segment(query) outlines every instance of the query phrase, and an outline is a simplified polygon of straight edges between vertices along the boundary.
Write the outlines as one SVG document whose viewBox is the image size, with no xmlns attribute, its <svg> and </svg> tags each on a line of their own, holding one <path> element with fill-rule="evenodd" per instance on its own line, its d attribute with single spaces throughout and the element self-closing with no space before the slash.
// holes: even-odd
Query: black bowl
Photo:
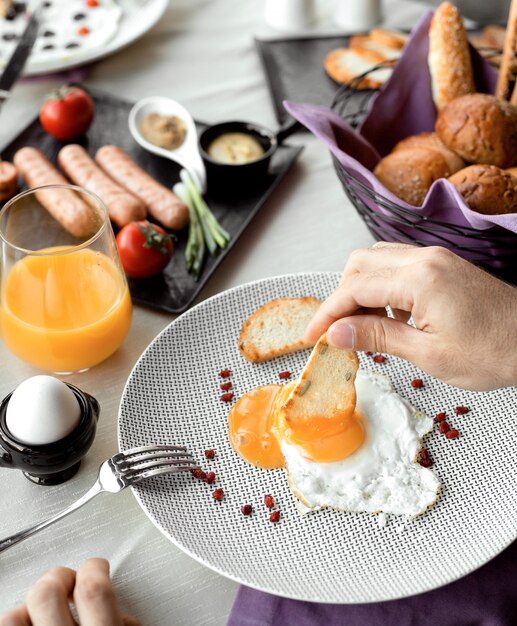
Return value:
<svg viewBox="0 0 517 626">
<path fill-rule="evenodd" d="M 216 193 L 223 192 L 228 196 L 234 191 L 238 192 L 251 187 L 261 182 L 267 174 L 271 159 L 279 144 L 277 137 L 272 131 L 257 124 L 243 121 L 228 121 L 209 126 L 201 134 L 199 138 L 199 148 L 206 168 L 207 180 L 207 187 L 210 193 Z M 222 163 L 213 159 L 208 153 L 208 149 L 213 140 L 225 133 L 240 132 L 251 136 L 263 147 L 264 153 L 261 157 L 248 163 L 236 164 Z"/>
<path fill-rule="evenodd" d="M 67 383 L 79 402 L 81 410 L 81 418 L 79 424 L 69 435 L 58 441 L 46 445 L 32 446 L 22 443 L 15 439 L 7 427 L 6 420 L 7 406 L 12 393 L 8 394 L 2 401 L 0 405 L 0 467 L 22 470 L 27 478 L 33 482 L 43 485 L 57 485 L 73 477 L 79 468 L 81 460 L 91 446 L 95 436 L 97 423 L 100 412 L 100 408 L 96 399 L 72 385 Z"/>
</svg>

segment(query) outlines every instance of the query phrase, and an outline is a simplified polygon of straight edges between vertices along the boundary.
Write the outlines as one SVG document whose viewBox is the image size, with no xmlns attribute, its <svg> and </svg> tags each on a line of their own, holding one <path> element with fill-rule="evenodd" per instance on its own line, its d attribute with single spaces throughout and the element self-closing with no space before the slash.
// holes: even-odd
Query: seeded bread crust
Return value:
<svg viewBox="0 0 517 626">
<path fill-rule="evenodd" d="M 246 359 L 253 363 L 257 363 L 310 347 L 309 343 L 304 340 L 305 329 L 322 302 L 316 298 L 307 296 L 298 298 L 281 298 L 273 300 L 265 304 L 255 311 L 243 324 L 238 342 L 238 348 Z"/>
<path fill-rule="evenodd" d="M 359 364 L 356 353 L 336 348 L 328 345 L 325 333 L 317 342 L 301 374 L 289 396 L 279 411 L 280 419 L 289 422 L 309 421 L 312 416 L 333 418 L 338 413 L 347 413 L 352 414 L 355 409 L 357 399 L 355 385 L 355 380 Z"/>
<path fill-rule="evenodd" d="M 436 123 L 436 132 L 445 145 L 470 163 L 488 164 L 503 168 L 510 167 L 517 165 L 517 107 L 505 101 L 490 95 L 478 93 L 466 95 L 456 99 L 440 111 Z"/>
<path fill-rule="evenodd" d="M 471 209 L 479 213 L 489 215 L 513 213 L 517 213 L 517 178 L 506 171 L 491 165 L 472 165 L 454 174 L 448 179 L 460 192 Z"/>
<path fill-rule="evenodd" d="M 429 29 L 429 48 L 428 63 L 431 76 L 433 99 L 438 110 L 459 96 L 476 92 L 468 42 L 461 17 L 457 8 L 451 2 L 444 2 L 436 10 Z"/>
</svg>

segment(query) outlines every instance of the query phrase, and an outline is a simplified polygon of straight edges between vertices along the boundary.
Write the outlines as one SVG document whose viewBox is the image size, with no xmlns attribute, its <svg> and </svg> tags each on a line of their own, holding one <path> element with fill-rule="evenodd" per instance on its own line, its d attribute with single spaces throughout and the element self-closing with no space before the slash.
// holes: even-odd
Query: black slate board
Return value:
<svg viewBox="0 0 517 626">
<path fill-rule="evenodd" d="M 329 36 L 313 38 L 296 38 L 265 40 L 256 39 L 255 43 L 262 63 L 277 119 L 282 125 L 290 118 L 283 106 L 283 100 L 288 100 L 325 106 L 330 106 L 339 85 L 328 76 L 324 70 L 323 63 L 326 56 L 332 49 L 348 46 L 348 36 Z"/>
<path fill-rule="evenodd" d="M 188 308 L 210 276 L 295 161 L 303 148 L 284 145 L 280 146 L 272 159 L 268 175 L 255 189 L 243 191 L 232 197 L 221 196 L 216 199 L 207 194 L 206 199 L 215 216 L 231 236 L 229 246 L 214 257 L 208 256 L 201 276 L 198 282 L 187 272 L 184 254 L 188 229 L 176 234 L 175 253 L 163 273 L 152 278 L 139 280 L 128 279 L 132 301 L 152 308 L 178 314 Z M 85 138 L 80 142 L 92 156 L 102 145 L 115 144 L 124 149 L 139 165 L 160 182 L 169 188 L 179 181 L 180 167 L 173 162 L 149 153 L 136 144 L 129 132 L 128 115 L 133 104 L 106 93 L 88 89 L 94 100 L 96 109 L 95 119 Z M 58 151 L 64 144 L 54 139 L 44 132 L 37 118 L 1 151 L 3 160 L 11 161 L 15 152 L 23 146 L 35 146 L 55 164 Z M 198 122 L 198 131 L 206 125 Z"/>
</svg>

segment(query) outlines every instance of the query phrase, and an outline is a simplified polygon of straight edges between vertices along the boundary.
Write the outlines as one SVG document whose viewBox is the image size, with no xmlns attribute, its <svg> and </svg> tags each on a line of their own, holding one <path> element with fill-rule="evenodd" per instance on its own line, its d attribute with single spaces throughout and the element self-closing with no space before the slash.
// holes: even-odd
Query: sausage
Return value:
<svg viewBox="0 0 517 626">
<path fill-rule="evenodd" d="M 17 171 L 14 165 L 6 161 L 0 161 L 0 201 L 4 201 L 9 199 L 17 193 L 18 189 Z"/>
<path fill-rule="evenodd" d="M 91 236 L 99 226 L 99 218 L 97 213 L 72 190 L 54 189 L 44 189 L 35 193 L 38 200 L 59 223 L 74 236 L 82 239 Z M 31 147 L 24 147 L 16 152 L 14 156 L 14 165 L 27 184 L 31 188 L 47 185 L 58 184 L 69 184 L 64 177 L 45 157 L 40 151 Z"/>
<path fill-rule="evenodd" d="M 105 172 L 118 183 L 142 200 L 146 205 L 151 215 L 169 229 L 179 230 L 189 223 L 189 212 L 187 206 L 170 190 L 159 183 L 142 169 L 119 147 L 112 145 L 107 145 L 100 148 L 96 154 L 96 161 Z"/>
<path fill-rule="evenodd" d="M 98 195 L 107 207 L 110 218 L 120 227 L 132 222 L 145 219 L 147 212 L 146 207 L 141 200 L 113 181 L 95 162 L 88 154 L 84 148 L 76 144 L 69 144 L 61 149 L 58 155 L 58 164 L 70 180 L 76 184 Z"/>
</svg>

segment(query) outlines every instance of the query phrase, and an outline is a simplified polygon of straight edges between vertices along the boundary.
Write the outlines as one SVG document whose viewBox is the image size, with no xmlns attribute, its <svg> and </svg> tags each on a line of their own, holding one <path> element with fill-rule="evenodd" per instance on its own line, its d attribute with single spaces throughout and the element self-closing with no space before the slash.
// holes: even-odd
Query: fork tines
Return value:
<svg viewBox="0 0 517 626">
<path fill-rule="evenodd" d="M 118 454 L 113 457 L 114 462 L 117 468 L 126 478 L 132 482 L 136 482 L 143 479 L 163 474 L 192 470 L 198 468 L 196 461 L 184 446 L 166 445 L 151 445 L 131 449 Z"/>
</svg>

